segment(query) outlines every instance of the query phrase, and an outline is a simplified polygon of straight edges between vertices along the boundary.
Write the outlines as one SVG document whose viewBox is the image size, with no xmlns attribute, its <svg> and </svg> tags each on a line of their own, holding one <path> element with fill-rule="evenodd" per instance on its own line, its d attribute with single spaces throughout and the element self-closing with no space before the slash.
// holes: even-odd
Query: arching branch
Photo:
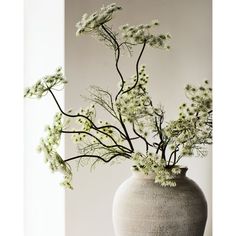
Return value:
<svg viewBox="0 0 236 236">
<path fill-rule="evenodd" d="M 85 158 L 83 157 L 92 158 L 96 158 L 103 161 L 103 162 L 107 163 L 114 159 L 115 158 L 119 156 L 124 157 L 128 159 L 132 158 L 130 157 L 132 156 L 125 154 L 127 153 L 118 153 L 114 155 L 108 159 L 105 159 L 98 155 L 78 155 L 74 157 L 69 158 L 64 160 L 64 162 L 66 162 L 80 158 Z"/>
<path fill-rule="evenodd" d="M 113 138 L 112 141 L 116 144 L 112 145 L 108 145 L 102 142 L 99 138 L 92 134 L 88 132 L 84 131 L 69 131 L 61 130 L 61 133 L 71 134 L 75 133 L 73 134 L 84 134 L 89 136 L 93 138 L 98 141 L 101 145 L 107 148 L 114 148 L 116 147 L 123 151 L 126 151 L 130 153 L 133 152 L 130 149 L 122 145 L 119 145 Z M 104 135 L 107 135 L 105 132 Z"/>
</svg>

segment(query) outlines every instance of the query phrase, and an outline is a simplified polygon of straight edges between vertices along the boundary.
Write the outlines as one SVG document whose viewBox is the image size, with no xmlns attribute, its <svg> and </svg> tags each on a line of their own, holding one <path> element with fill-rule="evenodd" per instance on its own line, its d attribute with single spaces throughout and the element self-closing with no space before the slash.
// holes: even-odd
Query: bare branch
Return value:
<svg viewBox="0 0 236 236">
<path fill-rule="evenodd" d="M 110 162 L 110 161 L 119 156 L 124 157 L 128 159 L 132 158 L 130 157 L 132 156 L 125 154 L 127 153 L 118 153 L 114 155 L 107 160 L 98 155 L 78 155 L 74 157 L 69 158 L 64 160 L 64 162 L 66 162 L 77 159 L 86 157 L 91 158 L 96 158 L 100 160 L 101 160 L 106 163 Z"/>
</svg>

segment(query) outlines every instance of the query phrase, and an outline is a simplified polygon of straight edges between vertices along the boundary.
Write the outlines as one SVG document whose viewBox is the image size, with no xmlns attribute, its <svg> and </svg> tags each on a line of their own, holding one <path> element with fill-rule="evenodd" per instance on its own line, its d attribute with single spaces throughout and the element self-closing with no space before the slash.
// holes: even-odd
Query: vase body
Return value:
<svg viewBox="0 0 236 236">
<path fill-rule="evenodd" d="M 133 175 L 122 184 L 118 189 L 115 195 L 113 203 L 113 221 L 115 233 L 116 236 L 203 236 L 207 217 L 207 204 L 203 193 L 196 183 L 190 179 L 185 174 L 187 170 L 186 167 L 176 179 L 176 187 L 163 187 L 154 182 L 154 176 L 148 176 L 136 171 L 133 171 Z"/>
</svg>

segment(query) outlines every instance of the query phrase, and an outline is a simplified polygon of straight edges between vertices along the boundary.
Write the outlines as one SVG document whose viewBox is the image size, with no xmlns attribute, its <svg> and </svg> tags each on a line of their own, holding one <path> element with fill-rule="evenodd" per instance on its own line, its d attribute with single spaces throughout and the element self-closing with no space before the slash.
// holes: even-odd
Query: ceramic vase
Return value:
<svg viewBox="0 0 236 236">
<path fill-rule="evenodd" d="M 146 175 L 138 171 L 132 170 L 132 176 L 125 181 L 118 189 L 115 195 L 113 205 L 113 221 L 115 233 L 116 236 L 203 236 L 207 217 L 207 203 L 203 193 L 197 184 L 192 180 L 186 176 L 187 168 L 181 168 L 181 174 L 175 177 L 176 187 L 163 187 L 159 184 L 154 182 L 154 175 Z"/>
</svg>

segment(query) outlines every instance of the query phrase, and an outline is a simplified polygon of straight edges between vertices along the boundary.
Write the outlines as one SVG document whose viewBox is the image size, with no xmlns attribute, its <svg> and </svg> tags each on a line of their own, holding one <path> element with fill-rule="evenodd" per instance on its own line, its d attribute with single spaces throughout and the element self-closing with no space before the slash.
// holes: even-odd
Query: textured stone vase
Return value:
<svg viewBox="0 0 236 236">
<path fill-rule="evenodd" d="M 158 184 L 154 182 L 154 176 L 150 175 L 145 175 L 137 171 L 133 171 L 133 175 L 122 184 L 118 189 L 115 195 L 113 205 L 113 221 L 115 233 L 116 236 L 203 236 L 207 217 L 207 204 L 203 193 L 196 183 L 187 177 L 186 176 L 187 168 L 183 168 L 181 174 L 176 177 L 177 187 L 162 187 Z"/>
</svg>

